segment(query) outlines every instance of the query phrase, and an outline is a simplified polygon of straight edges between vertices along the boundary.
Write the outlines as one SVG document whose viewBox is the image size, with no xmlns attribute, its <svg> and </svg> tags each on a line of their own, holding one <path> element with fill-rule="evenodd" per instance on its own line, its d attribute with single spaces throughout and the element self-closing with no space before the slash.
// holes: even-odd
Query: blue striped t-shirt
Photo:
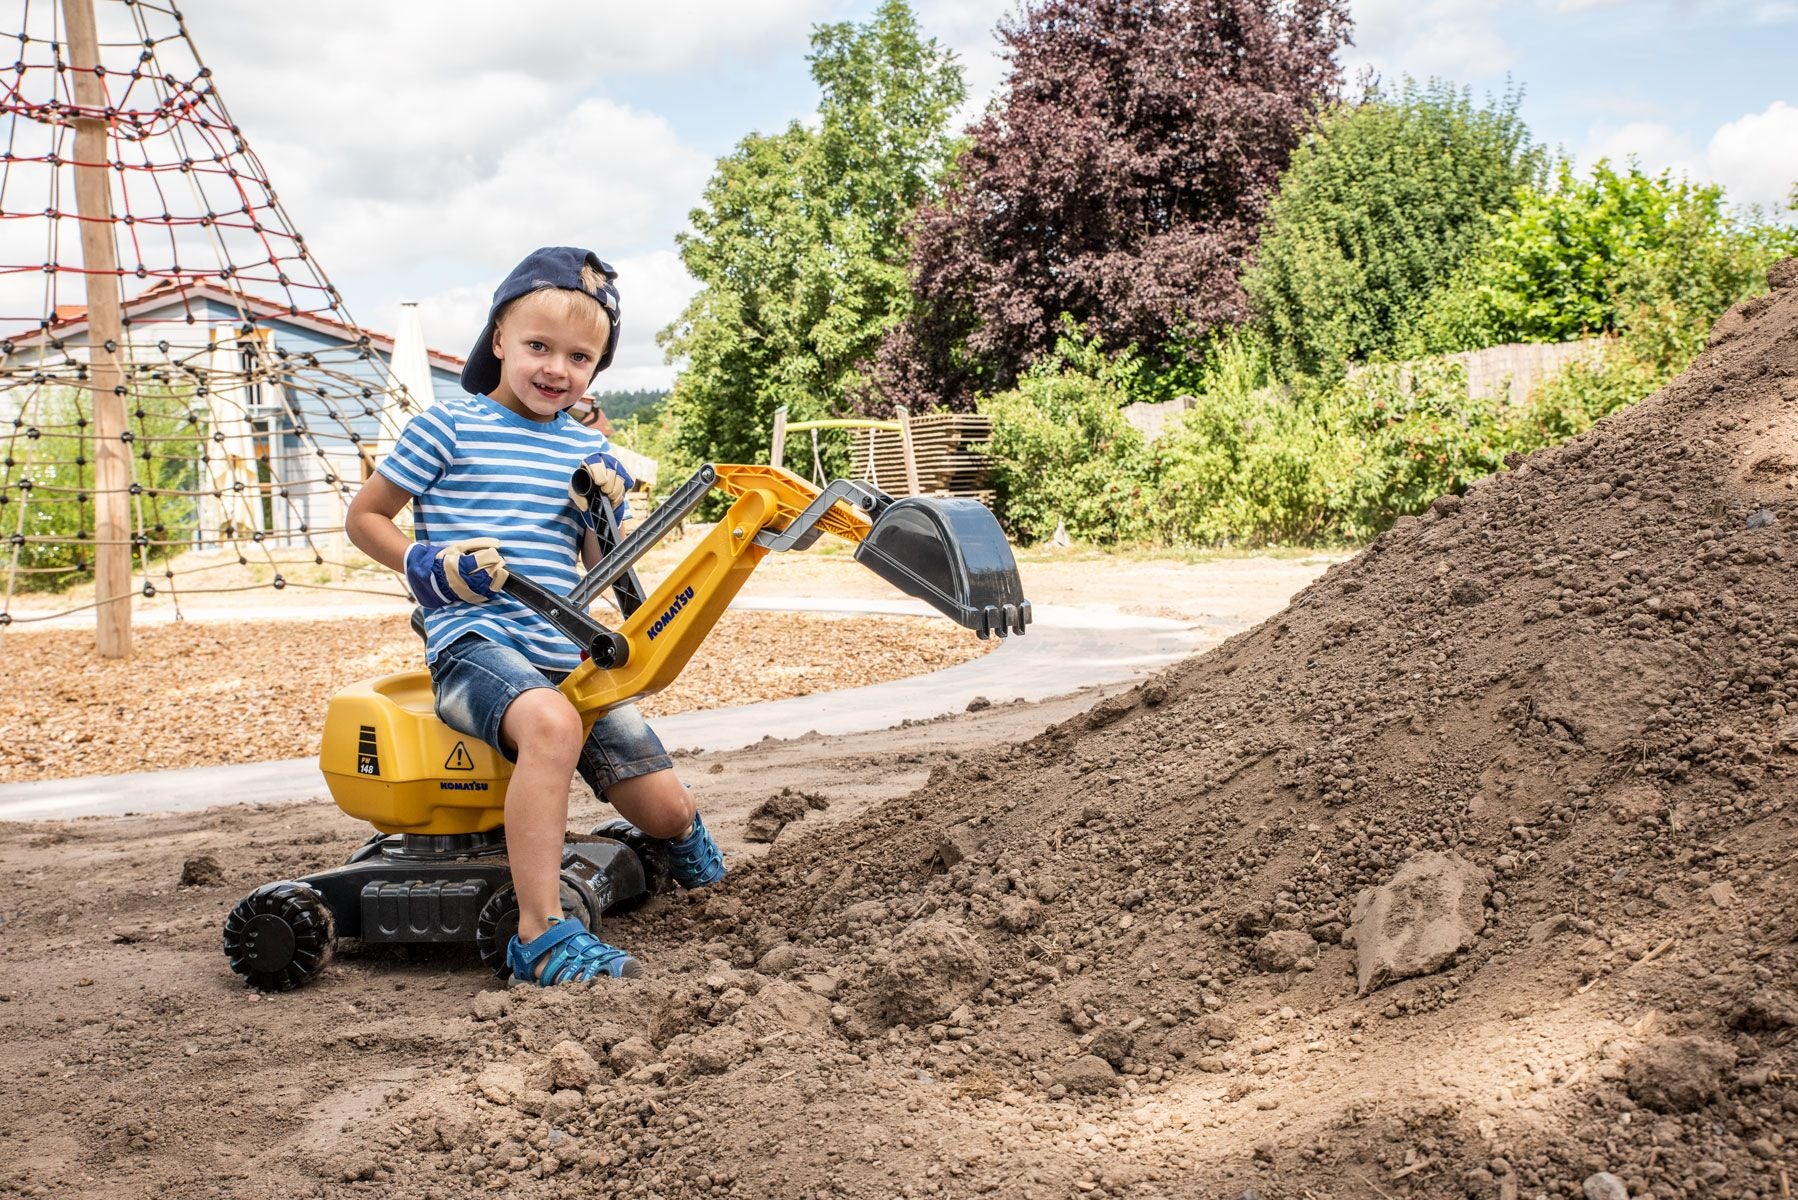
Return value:
<svg viewBox="0 0 1798 1200">
<path fill-rule="evenodd" d="M 583 529 L 568 493 L 571 474 L 587 455 L 610 448 L 606 437 L 561 413 L 544 423 L 521 417 L 485 395 L 446 400 L 421 412 L 409 422 L 377 469 L 379 474 L 413 496 L 416 539 L 443 544 L 476 537 L 496 537 L 505 563 L 557 594 L 567 594 L 581 577 L 578 553 Z M 518 650 L 541 670 L 567 672 L 580 663 L 575 645 L 536 613 L 503 592 L 486 604 L 454 603 L 425 613 L 427 663 L 458 637 L 471 632 Z"/>
</svg>

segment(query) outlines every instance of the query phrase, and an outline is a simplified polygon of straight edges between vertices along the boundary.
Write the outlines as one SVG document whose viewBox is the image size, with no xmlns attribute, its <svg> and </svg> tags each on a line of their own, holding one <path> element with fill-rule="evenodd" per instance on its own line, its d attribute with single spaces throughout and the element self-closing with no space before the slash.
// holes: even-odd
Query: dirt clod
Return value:
<svg viewBox="0 0 1798 1200">
<path fill-rule="evenodd" d="M 1751 1032 L 1777 1032 L 1785 1029 L 1798 1027 L 1798 996 L 1786 988 L 1766 987 L 1756 991 L 1730 1012 L 1729 1021 L 1730 1027 Z"/>
<path fill-rule="evenodd" d="M 1720 1096 L 1725 1074 L 1737 1062 L 1737 1052 L 1734 1048 L 1703 1037 L 1689 1036 L 1654 1039 L 1642 1047 L 1630 1064 L 1627 1077 L 1630 1094 L 1639 1102 L 1658 1111 L 1671 1113 L 1690 1112 Z"/>
<path fill-rule="evenodd" d="M 218 860 L 210 855 L 199 855 L 187 859 L 183 862 L 179 882 L 181 886 L 204 887 L 222 887 L 226 882 L 224 873 Z"/>
<path fill-rule="evenodd" d="M 1253 955 L 1255 964 L 1260 970 L 1268 972 L 1285 972 L 1313 961 L 1317 952 L 1317 942 L 1310 934 L 1297 930 L 1279 930 L 1264 935 L 1256 944 Z"/>
<path fill-rule="evenodd" d="M 564 1040 L 550 1050 L 549 1063 L 553 1083 L 557 1089 L 584 1089 L 599 1079 L 600 1069 L 590 1052 L 581 1043 L 571 1040 Z"/>
<path fill-rule="evenodd" d="M 873 979 L 875 1007 L 888 1022 L 918 1024 L 938 1020 L 978 994 L 991 978 L 989 955 L 975 937 L 961 924 L 938 918 L 918 922 L 903 930 L 875 963 Z"/>
<path fill-rule="evenodd" d="M 1587 1177 L 1582 1184 L 1582 1190 L 1585 1200 L 1630 1200 L 1628 1189 L 1620 1178 L 1608 1172 L 1598 1172 Z"/>
<path fill-rule="evenodd" d="M 1093 1054 L 1085 1054 L 1066 1063 L 1054 1073 L 1054 1081 L 1072 1094 L 1092 1094 L 1111 1090 L 1118 1086 L 1118 1078 L 1112 1066 L 1103 1058 Z"/>
<path fill-rule="evenodd" d="M 967 825 L 957 824 L 945 830 L 938 841 L 935 853 L 936 861 L 945 869 L 952 868 L 979 853 L 982 841 L 979 831 Z"/>
<path fill-rule="evenodd" d="M 802 819 L 811 811 L 821 811 L 829 807 L 829 802 L 823 795 L 784 787 L 779 793 L 771 796 L 751 811 L 743 836 L 745 841 L 756 843 L 772 843 L 790 823 Z"/>
<path fill-rule="evenodd" d="M 1485 922 L 1483 904 L 1491 888 L 1483 871 L 1455 853 L 1431 851 L 1409 858 L 1389 882 L 1363 892 L 1356 900 L 1350 922 L 1357 953 L 1357 976 L 1362 995 L 1384 984 L 1437 971 L 1474 943 Z"/>
</svg>

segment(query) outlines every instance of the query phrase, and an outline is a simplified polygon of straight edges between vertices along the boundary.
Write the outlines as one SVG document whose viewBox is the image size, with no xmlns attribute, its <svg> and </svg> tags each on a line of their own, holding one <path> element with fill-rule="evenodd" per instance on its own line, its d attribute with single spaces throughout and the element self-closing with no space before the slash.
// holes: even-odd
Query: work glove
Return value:
<svg viewBox="0 0 1798 1200">
<path fill-rule="evenodd" d="M 496 539 L 483 537 L 443 545 L 418 541 L 408 548 L 405 561 L 407 583 L 419 604 L 426 609 L 437 609 L 458 601 L 479 604 L 485 603 L 502 588 L 508 576 Z"/>
<path fill-rule="evenodd" d="M 615 518 L 620 523 L 629 518 L 631 511 L 626 495 L 634 485 L 634 479 L 620 461 L 609 453 L 597 452 L 586 457 L 574 473 L 570 485 L 570 497 L 585 527 L 598 531 L 603 526 L 603 517 L 594 507 L 596 497 L 602 497 L 612 505 Z"/>
</svg>

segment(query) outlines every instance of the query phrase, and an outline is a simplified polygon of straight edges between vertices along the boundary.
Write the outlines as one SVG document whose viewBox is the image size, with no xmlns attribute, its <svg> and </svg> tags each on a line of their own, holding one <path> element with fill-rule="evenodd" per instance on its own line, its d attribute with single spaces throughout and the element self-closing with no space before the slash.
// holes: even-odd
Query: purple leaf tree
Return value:
<svg viewBox="0 0 1798 1200">
<path fill-rule="evenodd" d="M 1033 359 L 1053 348 L 1066 313 L 1109 348 L 1151 347 L 1244 320 L 1247 305 L 1237 278 L 1281 173 L 1304 128 L 1341 81 L 1335 54 L 1349 34 L 1345 0 L 1045 0 L 999 26 L 1011 67 L 1004 96 L 974 128 L 939 203 L 923 206 L 911 224 L 913 310 L 880 345 L 866 408 L 969 409 L 976 394 L 1010 386 Z"/>
</svg>

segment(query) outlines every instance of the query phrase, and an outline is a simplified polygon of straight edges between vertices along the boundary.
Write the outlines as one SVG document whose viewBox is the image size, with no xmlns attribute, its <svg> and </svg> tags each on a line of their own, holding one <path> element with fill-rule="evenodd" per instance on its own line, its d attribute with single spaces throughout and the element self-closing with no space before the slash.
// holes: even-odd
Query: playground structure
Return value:
<svg viewBox="0 0 1798 1200">
<path fill-rule="evenodd" d="M 822 485 L 825 472 L 819 431 L 846 430 L 850 432 L 849 463 L 854 475 L 892 493 L 907 496 L 927 495 L 975 499 L 990 505 L 993 497 L 988 481 L 989 461 L 979 446 L 991 435 L 991 420 L 983 414 L 946 412 L 914 416 L 902 405 L 891 420 L 838 418 L 790 423 L 785 405 L 774 414 L 769 463 L 784 468 L 786 438 L 789 433 L 809 432 L 811 444 L 811 478 Z"/>
<path fill-rule="evenodd" d="M 359 327 L 293 223 L 172 6 L 135 0 L 27 2 L 0 106 L 7 141 L 0 155 L 0 533 L 0 627 L 25 618 L 11 611 L 14 596 L 94 573 L 94 595 L 47 616 L 92 607 L 101 656 L 128 657 L 133 596 L 259 587 L 315 586 L 292 575 L 293 563 L 342 568 L 343 516 L 349 495 L 409 413 L 432 400 L 403 388 L 388 366 L 394 348 Z M 246 583 L 241 570 L 207 579 L 203 572 L 252 564 L 268 567 L 266 583 Z"/>
</svg>

